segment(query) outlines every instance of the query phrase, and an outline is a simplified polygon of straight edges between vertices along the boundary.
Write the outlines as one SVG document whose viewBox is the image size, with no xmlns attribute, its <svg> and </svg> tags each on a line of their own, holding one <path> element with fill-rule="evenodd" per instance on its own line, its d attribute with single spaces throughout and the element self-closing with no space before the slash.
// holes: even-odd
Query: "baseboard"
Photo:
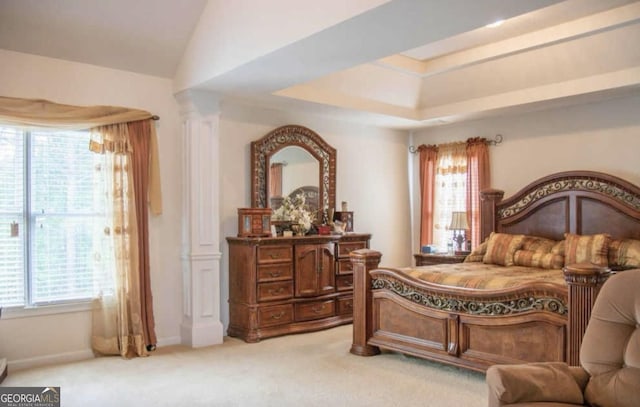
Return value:
<svg viewBox="0 0 640 407">
<path fill-rule="evenodd" d="M 30 358 L 7 361 L 7 365 L 14 371 L 35 367 L 54 364 L 59 364 L 95 358 L 92 349 L 88 349 L 78 351 L 47 355 Z M 159 338 L 158 341 L 157 346 L 168 346 L 181 344 L 181 336 L 173 336 L 171 337 Z"/>
<path fill-rule="evenodd" d="M 91 349 L 55 354 L 23 359 L 8 361 L 8 365 L 10 366 L 12 371 L 16 371 L 34 367 L 55 364 L 59 364 L 94 358 L 94 355 Z"/>
<path fill-rule="evenodd" d="M 157 345 L 158 347 L 167 346 L 177 345 L 181 344 L 181 337 L 179 336 L 174 336 L 172 337 L 158 338 Z"/>
</svg>

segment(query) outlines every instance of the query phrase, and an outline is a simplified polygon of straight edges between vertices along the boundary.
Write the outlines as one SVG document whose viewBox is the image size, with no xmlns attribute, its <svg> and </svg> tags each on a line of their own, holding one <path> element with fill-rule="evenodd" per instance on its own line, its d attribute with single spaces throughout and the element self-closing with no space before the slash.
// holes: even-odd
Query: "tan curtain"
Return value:
<svg viewBox="0 0 640 407">
<path fill-rule="evenodd" d="M 435 187 L 435 181 L 437 158 L 438 150 L 436 145 L 420 145 L 418 149 L 420 156 L 420 179 L 421 201 L 420 245 L 421 246 L 433 243 L 433 230 Z"/>
<path fill-rule="evenodd" d="M 471 138 L 467 140 L 466 152 L 467 156 L 467 220 L 471 229 L 470 234 L 473 248 L 480 244 L 481 205 L 480 200 L 480 191 L 490 186 L 490 171 L 489 150 L 486 139 L 482 138 Z"/>
<path fill-rule="evenodd" d="M 466 211 L 466 180 L 467 166 L 466 143 L 463 142 L 438 145 L 438 157 L 436 169 L 435 188 L 434 223 L 433 229 L 434 243 L 441 251 L 447 251 L 447 243 L 452 242 L 453 234 L 448 230 L 451 220 L 453 211 Z"/>
<path fill-rule="evenodd" d="M 274 163 L 270 165 L 269 182 L 269 197 L 278 197 L 282 196 L 283 167 L 285 165 L 282 163 Z"/>
<path fill-rule="evenodd" d="M 141 315 L 145 341 L 146 345 L 155 347 L 157 341 L 155 329 L 150 273 L 149 238 L 147 202 L 149 198 L 150 175 L 152 142 L 155 127 L 151 120 L 128 122 L 128 131 L 131 148 L 131 166 L 134 189 L 137 226 L 138 234 L 139 267 L 135 271 L 139 272 L 141 311 Z"/>
<path fill-rule="evenodd" d="M 106 184 L 107 219 L 109 223 L 104 227 L 104 232 L 109 238 L 113 253 L 115 266 L 115 285 L 113 293 L 105 293 L 94 301 L 92 342 L 92 348 L 96 353 L 106 355 L 118 354 L 124 357 L 143 356 L 147 355 L 142 314 L 139 265 L 138 234 L 138 222 L 136 214 L 136 195 L 134 189 L 132 163 L 132 147 L 129 141 L 129 133 L 127 123 L 99 127 L 92 130 L 92 150 L 103 153 Z"/>
</svg>

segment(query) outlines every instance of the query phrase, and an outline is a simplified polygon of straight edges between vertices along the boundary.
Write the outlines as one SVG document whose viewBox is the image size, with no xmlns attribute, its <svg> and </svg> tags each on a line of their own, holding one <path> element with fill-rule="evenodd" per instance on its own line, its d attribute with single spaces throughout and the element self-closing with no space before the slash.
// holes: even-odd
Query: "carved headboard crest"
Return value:
<svg viewBox="0 0 640 407">
<path fill-rule="evenodd" d="M 502 219 L 514 216 L 535 202 L 553 194 L 566 191 L 581 191 L 597 193 L 615 200 L 630 207 L 635 210 L 640 210 L 640 196 L 631 192 L 625 181 L 613 179 L 610 175 L 591 173 L 582 175 L 570 175 L 565 178 L 558 179 L 554 179 L 542 184 L 538 183 L 535 189 L 527 192 L 516 202 L 498 210 L 498 218 Z"/>
</svg>

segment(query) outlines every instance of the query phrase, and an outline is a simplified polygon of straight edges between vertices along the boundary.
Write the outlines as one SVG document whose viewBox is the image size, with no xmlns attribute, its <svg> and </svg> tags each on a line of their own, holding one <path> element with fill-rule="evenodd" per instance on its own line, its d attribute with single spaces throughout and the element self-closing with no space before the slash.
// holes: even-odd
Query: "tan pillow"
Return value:
<svg viewBox="0 0 640 407">
<path fill-rule="evenodd" d="M 483 263 L 507 266 L 512 266 L 514 263 L 513 257 L 515 252 L 522 246 L 524 235 L 517 235 L 498 233 L 492 232 L 489 238 L 486 252 L 483 258 Z"/>
<path fill-rule="evenodd" d="M 608 256 L 609 266 L 616 267 L 633 268 L 640 267 L 640 240 L 628 239 L 614 239 L 610 241 L 608 252 Z"/>
<path fill-rule="evenodd" d="M 552 253 L 537 252 L 529 250 L 517 250 L 514 255 L 514 264 L 519 266 L 534 267 L 546 269 L 562 269 L 565 260 L 563 256 Z"/>
<path fill-rule="evenodd" d="M 566 403 L 580 405 L 584 403 L 582 391 L 565 363 L 557 362 L 548 362 L 544 363 L 532 363 L 516 365 L 494 365 L 487 370 L 487 381 L 491 390 L 499 392 L 494 395 L 504 404 L 544 402 Z"/>
<path fill-rule="evenodd" d="M 565 251 L 566 241 L 564 240 L 557 242 L 552 249 L 551 252 L 558 255 L 565 256 Z"/>
<path fill-rule="evenodd" d="M 486 241 L 482 243 L 478 246 L 465 258 L 464 262 L 482 262 L 487 249 L 488 241 L 489 240 L 484 240 Z"/>
<path fill-rule="evenodd" d="M 549 253 L 557 243 L 556 241 L 540 237 L 525 235 L 522 245 L 522 250 L 534 251 L 535 252 Z"/>
<path fill-rule="evenodd" d="M 588 262 L 600 266 L 608 266 L 608 249 L 611 238 L 609 234 L 583 235 L 576 235 L 565 232 L 565 265 L 577 263 Z"/>
</svg>

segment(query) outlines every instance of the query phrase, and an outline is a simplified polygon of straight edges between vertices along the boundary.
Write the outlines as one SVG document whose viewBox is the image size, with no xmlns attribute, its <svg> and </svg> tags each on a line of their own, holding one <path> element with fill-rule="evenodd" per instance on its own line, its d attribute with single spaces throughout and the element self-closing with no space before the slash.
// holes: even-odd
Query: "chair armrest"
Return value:
<svg viewBox="0 0 640 407">
<path fill-rule="evenodd" d="M 579 367 L 571 369 L 567 364 L 559 362 L 549 362 L 545 363 L 534 363 L 514 365 L 493 365 L 486 371 L 486 380 L 488 387 L 488 407 L 498 407 L 510 404 L 532 402 L 553 402 L 580 405 L 584 404 L 583 390 L 588 380 L 588 374 Z"/>
</svg>

